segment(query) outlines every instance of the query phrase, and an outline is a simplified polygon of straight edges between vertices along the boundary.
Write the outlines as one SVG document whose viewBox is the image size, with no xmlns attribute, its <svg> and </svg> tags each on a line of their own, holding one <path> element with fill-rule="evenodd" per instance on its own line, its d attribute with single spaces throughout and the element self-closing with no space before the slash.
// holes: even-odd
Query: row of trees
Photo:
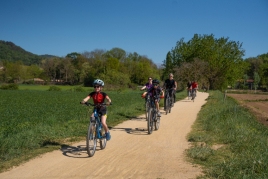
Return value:
<svg viewBox="0 0 268 179">
<path fill-rule="evenodd" d="M 201 35 L 195 34 L 193 38 L 186 43 L 183 38 L 177 42 L 176 46 L 169 51 L 164 62 L 164 70 L 163 74 L 164 76 L 171 72 L 175 74 L 179 82 L 184 84 L 188 81 L 197 80 L 201 86 L 202 84 L 211 89 L 224 89 L 228 86 L 235 86 L 236 83 L 247 76 L 246 79 L 255 79 L 255 83 L 257 83 L 256 76 L 259 75 L 260 80 L 260 85 L 268 85 L 268 65 L 267 54 L 253 58 L 243 60 L 244 52 L 245 52 L 242 48 L 242 43 L 229 40 L 229 38 L 215 38 L 213 34 L 209 35 Z"/>
<path fill-rule="evenodd" d="M 118 48 L 114 48 L 108 51 L 102 50 L 96 50 L 80 54 L 75 52 L 69 54 L 63 58 L 55 57 L 47 59 L 47 58 L 40 60 L 36 63 L 30 65 L 24 64 L 20 61 L 13 61 L 3 60 L 0 63 L 0 73 L 0 82 L 27 81 L 28 79 L 39 78 L 46 80 L 48 82 L 53 82 L 69 84 L 83 84 L 89 87 L 95 78 L 102 78 L 108 86 L 129 87 L 139 85 L 146 83 L 149 76 L 163 80 L 168 76 L 168 73 L 174 73 L 176 81 L 183 87 L 188 81 L 197 80 L 201 86 L 202 84 L 211 89 L 224 89 L 228 86 L 234 87 L 238 83 L 245 86 L 247 80 L 253 79 L 255 89 L 258 85 L 266 88 L 268 84 L 268 53 L 243 60 L 244 51 L 242 47 L 242 43 L 229 40 L 229 38 L 215 38 L 213 34 L 209 35 L 201 35 L 195 34 L 191 40 L 185 42 L 183 38 L 176 43 L 176 46 L 167 53 L 166 58 L 163 62 L 163 69 L 160 69 L 149 59 L 136 53 L 127 53 L 122 49 Z M 15 45 L 9 44 L 10 48 Z"/>
<path fill-rule="evenodd" d="M 49 82 L 54 82 L 68 84 L 72 85 L 84 83 L 85 86 L 90 86 L 95 78 L 102 78 L 108 86 L 128 87 L 135 86 L 134 84 L 144 84 L 147 80 L 149 75 L 155 78 L 160 78 L 160 71 L 156 65 L 149 59 L 145 56 L 142 56 L 136 53 L 127 53 L 122 49 L 118 48 L 114 48 L 108 51 L 102 50 L 96 50 L 89 52 L 85 52 L 81 54 L 75 52 L 69 54 L 63 58 L 56 58 L 44 59 L 38 64 L 33 64 L 29 66 L 23 64 L 19 61 L 14 62 L 4 61 L 0 65 L 4 67 L 0 72 L 0 81 L 4 82 L 21 81 L 27 81 L 28 79 L 39 78 L 43 79 Z"/>
</svg>

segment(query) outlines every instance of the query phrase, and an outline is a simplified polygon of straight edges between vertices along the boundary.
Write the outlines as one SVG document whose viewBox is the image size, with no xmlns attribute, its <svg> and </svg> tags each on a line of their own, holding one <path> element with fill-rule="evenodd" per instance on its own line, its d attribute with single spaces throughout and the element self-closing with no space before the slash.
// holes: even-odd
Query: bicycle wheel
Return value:
<svg viewBox="0 0 268 179">
<path fill-rule="evenodd" d="M 101 138 L 99 140 L 100 144 L 100 148 L 103 149 L 105 149 L 106 145 L 107 142 L 104 128 L 102 128 L 101 131 Z"/>
<path fill-rule="evenodd" d="M 154 121 L 155 130 L 158 130 L 160 125 L 160 117 L 157 116 L 155 120 Z"/>
<path fill-rule="evenodd" d="M 165 102 L 166 107 L 165 105 L 166 112 L 166 116 L 168 114 L 169 108 L 169 96 L 167 96 Z"/>
<path fill-rule="evenodd" d="M 150 108 L 149 100 L 147 99 L 145 103 L 145 110 L 146 120 L 148 120 L 149 106 Z"/>
<path fill-rule="evenodd" d="M 96 124 L 92 123 L 91 123 L 88 128 L 87 138 L 86 142 L 87 150 L 88 155 L 91 157 L 94 155 L 96 148 L 97 141 L 96 134 Z"/>
<path fill-rule="evenodd" d="M 147 126 L 148 130 L 148 134 L 151 134 L 153 129 L 152 130 L 153 126 L 152 124 L 153 122 L 153 111 L 151 107 L 149 110 L 148 117 Z"/>
<path fill-rule="evenodd" d="M 171 113 L 172 100 L 170 97 L 169 104 L 169 108 L 168 112 Z"/>
<path fill-rule="evenodd" d="M 194 100 L 196 96 L 196 91 L 193 91 L 192 98 L 194 103 Z"/>
</svg>

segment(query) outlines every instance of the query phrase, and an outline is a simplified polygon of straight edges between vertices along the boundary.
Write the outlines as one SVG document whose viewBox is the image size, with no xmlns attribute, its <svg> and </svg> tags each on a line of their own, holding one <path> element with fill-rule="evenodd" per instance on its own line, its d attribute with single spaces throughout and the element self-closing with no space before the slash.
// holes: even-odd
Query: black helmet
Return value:
<svg viewBox="0 0 268 179">
<path fill-rule="evenodd" d="M 159 84 L 160 83 L 158 79 L 155 79 L 151 82 L 154 84 Z"/>
</svg>

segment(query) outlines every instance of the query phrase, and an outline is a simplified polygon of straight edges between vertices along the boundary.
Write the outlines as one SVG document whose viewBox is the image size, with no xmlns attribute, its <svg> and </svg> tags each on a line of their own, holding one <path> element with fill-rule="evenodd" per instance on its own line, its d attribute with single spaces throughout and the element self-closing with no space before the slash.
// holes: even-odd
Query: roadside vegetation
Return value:
<svg viewBox="0 0 268 179">
<path fill-rule="evenodd" d="M 268 140 L 267 142 L 268 134 L 268 129 L 257 121 L 253 115 L 248 112 L 248 110 L 238 105 L 234 99 L 227 97 L 224 101 L 224 95 L 218 91 L 211 91 L 207 103 L 202 108 L 194 125 L 192 131 L 188 136 L 188 141 L 192 142 L 192 147 L 187 150 L 187 155 L 190 157 L 191 161 L 202 166 L 205 172 L 203 176 L 198 178 L 229 178 L 231 179 L 236 178 L 268 178 Z"/>
</svg>

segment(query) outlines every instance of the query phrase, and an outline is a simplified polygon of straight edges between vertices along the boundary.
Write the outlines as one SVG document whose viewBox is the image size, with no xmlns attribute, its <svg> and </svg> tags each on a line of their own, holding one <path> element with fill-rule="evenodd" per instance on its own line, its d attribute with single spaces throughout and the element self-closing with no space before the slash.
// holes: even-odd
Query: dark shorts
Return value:
<svg viewBox="0 0 268 179">
<path fill-rule="evenodd" d="M 97 108 L 97 111 L 100 115 L 101 113 L 101 117 L 102 116 L 107 114 L 107 108 L 105 107 L 99 107 L 101 108 Z"/>
</svg>

